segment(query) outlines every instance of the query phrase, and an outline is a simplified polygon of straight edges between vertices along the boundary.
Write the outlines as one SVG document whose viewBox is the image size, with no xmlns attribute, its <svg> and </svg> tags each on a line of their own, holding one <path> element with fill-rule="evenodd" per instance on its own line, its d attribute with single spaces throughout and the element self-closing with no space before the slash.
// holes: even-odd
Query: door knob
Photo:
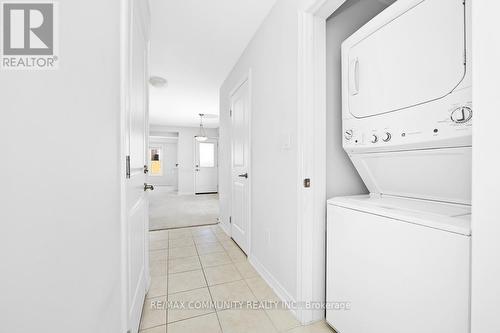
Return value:
<svg viewBox="0 0 500 333">
<path fill-rule="evenodd" d="M 154 190 L 154 186 L 150 184 L 144 183 L 144 191 L 148 191 L 149 190 L 153 191 Z"/>
<path fill-rule="evenodd" d="M 246 173 L 238 175 L 238 177 L 244 178 L 248 179 L 248 173 Z"/>
</svg>

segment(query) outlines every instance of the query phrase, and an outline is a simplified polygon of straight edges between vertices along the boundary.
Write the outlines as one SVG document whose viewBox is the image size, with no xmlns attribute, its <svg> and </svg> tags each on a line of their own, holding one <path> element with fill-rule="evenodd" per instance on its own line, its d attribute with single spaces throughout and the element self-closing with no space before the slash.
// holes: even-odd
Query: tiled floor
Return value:
<svg viewBox="0 0 500 333">
<path fill-rule="evenodd" d="M 150 257 L 152 284 L 144 306 L 140 329 L 142 333 L 186 333 L 190 332 L 211 333 L 263 333 L 280 332 L 303 333 L 329 333 L 333 332 L 324 322 L 302 327 L 288 310 L 281 308 L 265 309 L 253 306 L 244 306 L 266 301 L 278 301 L 278 297 L 248 262 L 244 254 L 218 225 L 150 232 Z"/>
</svg>

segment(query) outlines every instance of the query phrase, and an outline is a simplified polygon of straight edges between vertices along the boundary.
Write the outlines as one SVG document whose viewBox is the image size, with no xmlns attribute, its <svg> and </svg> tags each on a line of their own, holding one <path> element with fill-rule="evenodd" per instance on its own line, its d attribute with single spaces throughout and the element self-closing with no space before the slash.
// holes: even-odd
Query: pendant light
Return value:
<svg viewBox="0 0 500 333">
<path fill-rule="evenodd" d="M 199 142 L 203 142 L 208 140 L 205 129 L 203 126 L 203 117 L 206 115 L 201 113 L 199 114 L 200 118 L 200 129 L 199 134 L 195 136 L 195 139 Z"/>
</svg>

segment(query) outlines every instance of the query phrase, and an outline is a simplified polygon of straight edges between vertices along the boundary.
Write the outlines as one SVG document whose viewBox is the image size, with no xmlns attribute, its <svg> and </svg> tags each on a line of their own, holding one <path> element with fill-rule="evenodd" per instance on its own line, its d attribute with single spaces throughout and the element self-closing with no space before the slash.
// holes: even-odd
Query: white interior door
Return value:
<svg viewBox="0 0 500 333">
<path fill-rule="evenodd" d="M 148 249 L 148 232 L 149 216 L 148 210 L 149 204 L 145 186 L 146 179 L 145 166 L 147 162 L 148 132 L 148 89 L 147 85 L 148 59 L 148 37 L 138 9 L 137 1 L 133 1 L 135 5 L 130 34 L 131 40 L 128 89 L 129 106 L 127 110 L 126 121 L 127 130 L 126 134 L 127 172 L 125 185 L 126 213 L 126 235 L 124 240 L 126 249 L 124 256 L 126 258 L 125 279 L 127 291 L 127 308 L 128 326 L 130 333 L 138 331 L 144 299 L 149 284 Z"/>
<path fill-rule="evenodd" d="M 235 92 L 231 98 L 231 122 L 232 144 L 232 168 L 231 177 L 232 197 L 231 236 L 244 252 L 248 254 L 249 246 L 250 201 L 250 180 L 249 182 L 250 153 L 250 87 L 248 79 Z"/>
<path fill-rule="evenodd" d="M 178 186 L 178 164 L 177 160 L 178 156 L 177 142 L 173 142 L 171 143 L 150 143 L 149 152 L 149 181 L 154 185 L 165 186 L 169 186 L 176 190 Z"/>
<path fill-rule="evenodd" d="M 177 142 L 175 143 L 167 143 L 165 146 L 165 157 L 164 161 L 165 165 L 166 181 L 166 185 L 173 186 L 176 191 L 178 187 L 178 146 Z"/>
<path fill-rule="evenodd" d="M 202 142 L 195 141 L 195 194 L 212 193 L 218 193 L 218 148 L 217 139 L 209 139 Z"/>
</svg>

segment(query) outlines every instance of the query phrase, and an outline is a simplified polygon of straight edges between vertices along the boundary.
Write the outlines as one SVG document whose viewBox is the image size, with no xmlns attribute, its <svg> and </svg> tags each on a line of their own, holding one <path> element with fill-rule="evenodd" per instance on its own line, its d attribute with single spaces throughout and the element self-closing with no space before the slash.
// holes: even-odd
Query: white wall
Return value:
<svg viewBox="0 0 500 333">
<path fill-rule="evenodd" d="M 60 68 L 55 71 L 0 71 L 0 149 L 1 153 L 0 174 L 0 219 L 1 223 L 0 242 L 0 331 L 12 333 L 23 332 L 94 332 L 111 333 L 120 331 L 120 288 L 120 183 L 119 133 L 120 127 L 120 0 L 89 0 L 85 1 L 60 1 Z"/>
<path fill-rule="evenodd" d="M 499 174 L 500 166 L 498 127 L 500 120 L 500 104 L 498 79 L 500 75 L 500 47 L 497 31 L 499 30 L 498 15 L 500 11 L 500 3 L 493 1 L 472 1 L 473 23 L 473 101 L 474 105 L 473 148 L 473 188 L 472 249 L 472 333 L 500 333 L 500 321 L 498 317 L 500 312 L 500 225 L 499 200 L 500 178 Z"/>
<path fill-rule="evenodd" d="M 179 165 L 178 170 L 178 188 L 179 194 L 195 194 L 194 169 L 194 160 L 195 156 L 194 147 L 194 138 L 199 132 L 199 127 L 178 127 L 160 126 L 152 125 L 150 128 L 150 135 L 154 136 L 159 135 L 157 136 L 165 135 L 165 133 L 177 132 L 179 134 L 178 143 L 178 161 Z M 219 130 L 212 128 L 206 128 L 207 136 L 217 138 L 219 137 Z"/>
<path fill-rule="evenodd" d="M 326 117 L 327 161 L 327 198 L 350 195 L 368 193 L 368 191 L 342 146 L 342 110 L 341 87 L 341 43 L 363 25 L 388 6 L 374 0 L 350 0 L 340 7 L 333 15 L 328 18 L 326 26 L 327 42 L 326 46 L 327 56 L 326 73 L 327 81 L 327 113 Z"/>
<path fill-rule="evenodd" d="M 298 35 L 298 10 L 308 1 L 304 0 L 278 0 L 276 4 L 221 87 L 220 94 L 220 178 L 221 220 L 227 229 L 231 211 L 230 162 L 230 92 L 251 68 L 252 72 L 252 103 L 251 130 L 252 158 L 250 179 L 252 183 L 251 234 L 251 258 L 258 262 L 291 298 L 295 299 L 297 294 L 296 268 L 297 264 L 297 211 L 297 165 L 298 161 L 296 140 L 297 128 L 297 57 Z M 292 144 L 288 149 L 283 147 L 288 140 L 290 135 Z"/>
<path fill-rule="evenodd" d="M 252 72 L 252 173 L 250 177 L 252 185 L 251 257 L 265 269 L 281 292 L 293 299 L 297 297 L 296 271 L 297 267 L 297 212 L 295 208 L 298 202 L 297 191 L 297 177 L 298 161 L 296 136 L 297 132 L 297 84 L 298 12 L 312 2 L 304 0 L 280 0 L 274 7 L 221 87 L 220 100 L 221 109 L 220 142 L 221 159 L 220 178 L 221 221 L 228 230 L 231 211 L 230 160 L 230 92 L 251 68 Z M 328 195 L 333 196 L 365 193 L 366 189 L 341 147 L 340 74 L 336 74 L 340 69 L 340 50 L 334 50 L 335 44 L 347 34 L 385 7 L 378 2 L 365 0 L 360 3 L 355 2 L 355 8 L 368 7 L 364 12 L 343 19 L 338 32 L 331 21 L 328 25 L 329 34 L 328 49 L 329 54 L 328 75 L 328 104 L 327 131 L 328 137 L 327 149 Z M 292 146 L 284 149 L 290 135 Z"/>
</svg>

